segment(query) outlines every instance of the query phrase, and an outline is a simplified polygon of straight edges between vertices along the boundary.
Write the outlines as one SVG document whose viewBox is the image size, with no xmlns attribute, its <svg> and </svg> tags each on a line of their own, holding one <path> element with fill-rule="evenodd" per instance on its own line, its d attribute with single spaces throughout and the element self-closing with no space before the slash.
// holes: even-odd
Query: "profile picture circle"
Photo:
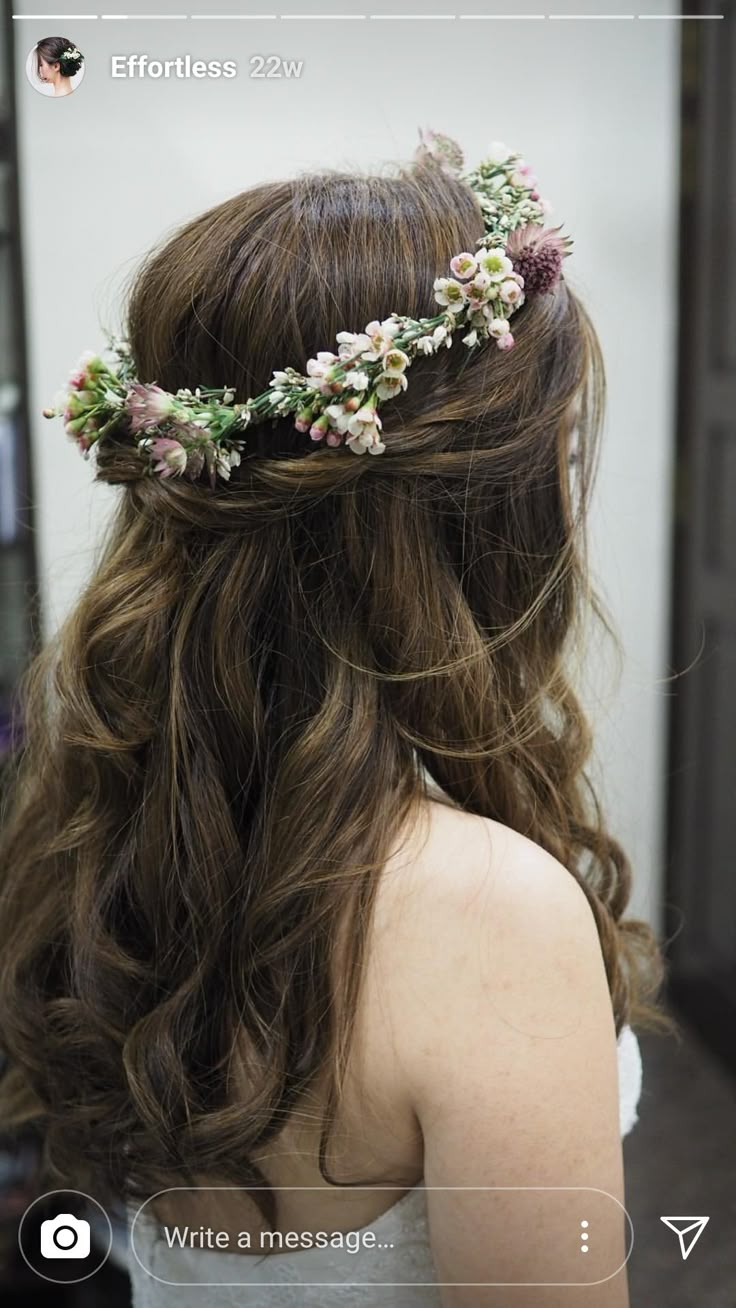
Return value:
<svg viewBox="0 0 736 1308">
<path fill-rule="evenodd" d="M 84 56 L 75 42 L 63 36 L 49 36 L 41 39 L 29 52 L 26 62 L 26 74 L 29 81 L 36 91 L 49 97 L 63 97 L 73 93 L 84 77 L 85 65 Z"/>
</svg>

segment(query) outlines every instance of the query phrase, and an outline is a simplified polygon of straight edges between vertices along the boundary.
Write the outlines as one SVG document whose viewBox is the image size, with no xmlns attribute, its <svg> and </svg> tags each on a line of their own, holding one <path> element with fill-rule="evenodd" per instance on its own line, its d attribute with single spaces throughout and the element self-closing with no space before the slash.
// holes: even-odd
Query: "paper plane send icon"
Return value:
<svg viewBox="0 0 736 1308">
<path fill-rule="evenodd" d="M 709 1220 L 709 1216 L 691 1217 L 662 1216 L 660 1220 L 677 1234 L 679 1241 L 683 1260 L 687 1259 L 689 1255 Z"/>
</svg>

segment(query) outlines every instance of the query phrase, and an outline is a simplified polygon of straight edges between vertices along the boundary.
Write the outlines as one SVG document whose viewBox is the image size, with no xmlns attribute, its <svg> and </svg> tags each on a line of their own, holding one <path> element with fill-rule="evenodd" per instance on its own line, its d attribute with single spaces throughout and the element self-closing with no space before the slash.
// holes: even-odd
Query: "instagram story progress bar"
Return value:
<svg viewBox="0 0 736 1308">
<path fill-rule="evenodd" d="M 484 22 L 557 21 L 574 22 L 643 21 L 684 22 L 722 20 L 725 14 L 718 12 L 699 14 L 629 12 L 617 14 L 521 13 L 465 13 L 461 12 L 436 14 L 422 13 L 348 13 L 290 12 L 213 14 L 205 13 L 179 13 L 171 14 L 133 13 L 68 14 L 51 11 L 42 13 L 12 13 L 13 19 L 18 21 L 31 20 L 41 21 L 52 20 L 69 22 L 106 20 L 135 22 L 160 21 L 186 22 L 191 20 L 215 22 L 244 21 L 273 22 L 287 21 L 304 22 L 373 21 L 382 22 Z"/>
</svg>

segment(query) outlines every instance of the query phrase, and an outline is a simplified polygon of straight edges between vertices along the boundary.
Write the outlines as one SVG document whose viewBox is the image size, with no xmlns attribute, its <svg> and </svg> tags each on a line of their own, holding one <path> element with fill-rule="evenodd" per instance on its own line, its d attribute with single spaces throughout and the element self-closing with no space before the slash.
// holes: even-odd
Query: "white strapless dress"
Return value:
<svg viewBox="0 0 736 1308">
<path fill-rule="evenodd" d="M 441 1308 L 442 1303 L 431 1253 L 424 1185 L 419 1183 L 377 1219 L 359 1231 L 375 1233 L 375 1247 L 358 1250 L 310 1248 L 260 1257 L 255 1255 L 201 1250 L 170 1249 L 151 1221 L 140 1218 L 135 1222 L 129 1261 L 133 1308 L 246 1308 L 388 1308 Z M 618 1043 L 620 1133 L 625 1137 L 636 1122 L 642 1082 L 642 1067 L 638 1041 L 630 1026 L 623 1027 Z M 376 1247 L 383 1246 L 380 1257 L 376 1257 Z"/>
</svg>

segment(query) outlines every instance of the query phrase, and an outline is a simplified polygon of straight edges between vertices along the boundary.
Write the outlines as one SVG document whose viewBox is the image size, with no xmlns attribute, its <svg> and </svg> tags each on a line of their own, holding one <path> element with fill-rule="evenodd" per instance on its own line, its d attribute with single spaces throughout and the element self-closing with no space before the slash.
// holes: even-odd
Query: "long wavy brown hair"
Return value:
<svg viewBox="0 0 736 1308">
<path fill-rule="evenodd" d="M 61 628 L 28 666 L 17 699 L 23 731 L 6 789 L 0 846 L 0 1041 L 8 1062 L 0 1088 L 0 1124 L 37 1123 L 51 1176 L 103 1196 L 139 1198 L 204 1175 L 246 1188 L 267 1182 L 250 1157 L 280 1131 L 298 1097 L 326 1071 L 328 1087 L 319 1169 L 332 1182 L 325 1151 L 344 1079 L 371 909 L 388 850 L 424 807 L 427 768 L 454 805 L 512 826 L 558 858 L 585 890 L 597 923 L 616 1023 L 667 1024 L 655 998 L 665 968 L 649 926 L 624 915 L 632 883 L 629 860 L 605 823 L 585 767 L 593 742 L 568 666 L 591 612 L 619 642 L 589 581 L 584 537 L 606 389 L 599 341 L 582 304 L 564 277 L 552 292 L 529 299 L 513 318 L 514 350 L 452 348 L 414 361 L 408 390 L 383 408 L 386 451 L 376 458 L 314 444 L 286 419 L 250 429 L 247 454 L 227 484 L 145 477 L 130 436 L 100 441 L 95 475 L 121 489 L 97 567 Z M 303 363 L 337 336 L 397 311 L 417 317 L 436 313 L 432 281 L 483 234 L 483 219 L 471 189 L 428 159 L 372 177 L 328 171 L 250 188 L 186 223 L 145 259 L 130 289 L 126 330 L 139 377 L 167 388 L 235 385 L 238 401 L 267 388 L 273 369 Z M 341 923 L 347 933 L 337 998 L 331 977 Z M 268 1186 L 254 1192 L 268 1221 L 275 1212 Z"/>
</svg>

